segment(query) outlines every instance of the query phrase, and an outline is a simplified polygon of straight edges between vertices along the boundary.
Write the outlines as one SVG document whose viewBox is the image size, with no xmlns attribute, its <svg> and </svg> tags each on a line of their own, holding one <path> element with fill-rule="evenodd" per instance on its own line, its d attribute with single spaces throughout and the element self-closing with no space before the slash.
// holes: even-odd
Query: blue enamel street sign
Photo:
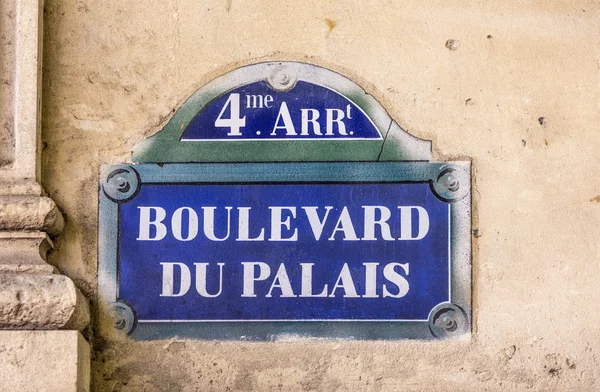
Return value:
<svg viewBox="0 0 600 392">
<path fill-rule="evenodd" d="M 114 318 L 114 327 L 139 340 L 171 338 L 274 340 L 295 338 L 428 339 L 468 336 L 471 329 L 470 162 L 431 162 L 431 143 L 415 138 L 402 130 L 373 98 L 349 80 L 328 70 L 302 63 L 265 63 L 237 69 L 199 89 L 173 116 L 162 130 L 136 147 L 132 163 L 101 167 L 99 198 L 99 252 L 98 275 L 101 314 Z"/>
<path fill-rule="evenodd" d="M 120 246 L 120 298 L 135 305 L 138 322 L 186 320 L 332 320 L 347 319 L 370 320 L 427 320 L 430 310 L 437 304 L 449 301 L 449 205 L 436 198 L 427 183 L 408 184 L 396 183 L 373 184 L 319 183 L 260 183 L 256 184 L 150 184 L 143 186 L 133 200 L 120 206 L 119 240 Z"/>
<path fill-rule="evenodd" d="M 265 80 L 243 86 L 223 95 L 212 102 L 194 118 L 183 133 L 181 141 L 232 140 L 308 140 L 329 139 L 356 140 L 383 139 L 372 121 L 357 105 L 334 90 L 304 81 L 298 81 L 292 90 L 280 91 L 274 90 Z"/>
<path fill-rule="evenodd" d="M 335 325 L 302 325 L 297 333 L 320 336 L 350 336 L 383 338 L 447 336 L 432 318 L 436 310 L 453 313 L 447 322 L 454 323 L 458 332 L 464 333 L 468 325 L 465 287 L 453 277 L 466 273 L 464 267 L 452 267 L 466 247 L 460 233 L 468 226 L 468 200 L 463 192 L 453 194 L 446 186 L 467 178 L 468 166 L 454 164 L 450 173 L 446 163 L 376 163 L 241 164 L 125 165 L 103 168 L 106 175 L 100 195 L 102 216 L 101 235 L 103 249 L 111 249 L 113 255 L 105 254 L 100 279 L 115 285 L 106 288 L 122 312 L 129 313 L 131 333 L 141 339 L 173 336 L 214 337 L 227 330 L 227 337 L 264 338 L 290 329 L 286 323 L 333 321 Z M 348 321 L 369 322 L 374 325 L 351 325 Z M 461 199 L 449 201 L 455 195 Z"/>
</svg>

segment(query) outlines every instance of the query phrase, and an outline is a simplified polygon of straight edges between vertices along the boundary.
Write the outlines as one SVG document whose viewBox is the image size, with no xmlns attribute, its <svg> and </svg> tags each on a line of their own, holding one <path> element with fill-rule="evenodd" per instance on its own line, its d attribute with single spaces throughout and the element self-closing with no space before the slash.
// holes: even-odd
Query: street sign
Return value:
<svg viewBox="0 0 600 392">
<path fill-rule="evenodd" d="M 224 91 L 201 105 L 179 109 L 187 114 L 176 139 L 162 140 L 158 134 L 150 144 L 142 144 L 141 163 L 102 167 L 100 184 L 99 291 L 106 309 L 115 320 L 115 327 L 140 340 L 179 337 L 211 339 L 273 340 L 289 337 L 317 337 L 371 339 L 426 339 L 462 336 L 470 331 L 470 166 L 469 162 L 380 161 L 386 139 L 409 142 L 398 155 L 424 156 L 420 141 L 411 140 L 391 121 L 386 128 L 383 114 L 339 88 L 314 82 L 315 72 L 332 72 L 306 65 L 279 63 L 256 66 L 265 70 L 265 77 L 255 70 L 242 74 L 252 76 L 234 88 L 225 83 Z M 253 149 L 266 158 L 271 151 L 299 143 L 298 151 L 289 155 L 290 162 L 249 162 L 193 163 L 215 143 L 238 146 L 242 143 L 256 143 Z M 326 150 L 336 158 L 343 143 L 379 143 L 377 157 L 371 162 L 292 162 L 303 158 L 304 148 L 330 143 Z M 181 150 L 180 163 L 164 163 L 156 157 L 163 142 Z M 199 153 L 182 146 L 196 145 Z M 344 149 L 355 150 L 361 145 L 353 144 Z M 165 152 L 166 162 L 174 155 Z"/>
<path fill-rule="evenodd" d="M 354 140 L 383 139 L 372 120 L 356 104 L 334 90 L 316 84 L 300 81 L 282 91 L 275 90 L 268 81 L 259 81 L 238 88 L 214 100 L 192 120 L 182 135 L 181 142 L 219 140 L 227 141 L 248 140 Z"/>
</svg>

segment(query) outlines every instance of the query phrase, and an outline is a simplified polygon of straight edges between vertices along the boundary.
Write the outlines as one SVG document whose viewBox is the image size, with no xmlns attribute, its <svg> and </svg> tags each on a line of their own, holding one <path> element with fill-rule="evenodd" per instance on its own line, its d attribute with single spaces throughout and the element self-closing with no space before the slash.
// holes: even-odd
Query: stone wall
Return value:
<svg viewBox="0 0 600 392">
<path fill-rule="evenodd" d="M 198 88 L 217 76 L 242 65 L 269 60 L 296 60 L 327 67 L 354 80 L 381 102 L 401 126 L 417 137 L 433 140 L 434 159 L 473 159 L 473 271 L 474 327 L 471 342 L 438 342 L 300 341 L 257 343 L 189 341 L 132 342 L 121 336 L 100 333 L 97 327 L 92 335 L 92 390 L 105 391 L 337 390 L 362 391 L 391 390 L 592 390 L 600 388 L 598 285 L 600 273 L 600 183 L 594 174 L 599 165 L 599 7 L 596 1 L 504 2 L 433 1 L 219 1 L 174 0 L 147 2 L 47 0 L 44 8 L 43 129 L 42 184 L 65 215 L 65 229 L 56 239 L 50 261 L 96 304 L 97 232 L 97 184 L 100 164 L 129 162 L 132 147 L 161 128 L 179 105 Z M 0 158 L 11 157 L 11 149 L 2 148 Z M 107 320 L 92 319 L 96 327 Z"/>
</svg>

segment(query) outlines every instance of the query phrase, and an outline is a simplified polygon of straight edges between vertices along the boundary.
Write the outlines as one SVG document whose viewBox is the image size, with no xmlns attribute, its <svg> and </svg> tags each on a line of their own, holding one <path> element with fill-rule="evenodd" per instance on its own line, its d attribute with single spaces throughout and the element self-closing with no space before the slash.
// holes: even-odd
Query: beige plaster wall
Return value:
<svg viewBox="0 0 600 392">
<path fill-rule="evenodd" d="M 459 390 L 600 390 L 600 289 L 600 181 L 596 172 L 600 166 L 599 63 L 599 7 L 596 1 L 354 1 L 297 1 L 211 0 L 129 1 L 47 0 L 45 7 L 43 125 L 43 184 L 66 215 L 66 226 L 50 259 L 95 301 L 97 256 L 97 181 L 99 164 L 128 161 L 133 145 L 158 130 L 183 100 L 210 79 L 243 64 L 266 60 L 300 60 L 328 67 L 355 80 L 381 101 L 398 123 L 416 136 L 433 140 L 436 159 L 471 157 L 474 165 L 474 332 L 471 342 L 310 342 L 264 343 L 169 341 L 134 343 L 115 336 L 93 336 L 93 388 L 98 391 L 334 390 L 345 391 L 412 390 L 454 391 Z M 448 38 L 460 41 L 456 51 L 444 47 Z"/>
</svg>

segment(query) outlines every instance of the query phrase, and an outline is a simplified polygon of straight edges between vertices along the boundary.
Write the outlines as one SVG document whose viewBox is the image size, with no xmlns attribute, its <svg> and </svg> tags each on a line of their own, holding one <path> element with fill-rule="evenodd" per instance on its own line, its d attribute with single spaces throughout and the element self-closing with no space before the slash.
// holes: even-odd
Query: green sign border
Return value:
<svg viewBox="0 0 600 392">
<path fill-rule="evenodd" d="M 429 161 L 431 157 L 431 142 L 414 137 L 405 131 L 390 117 L 381 104 L 354 82 L 339 74 L 321 67 L 299 62 L 268 62 L 241 67 L 215 79 L 195 92 L 182 106 L 159 132 L 138 144 L 134 149 L 132 159 L 133 163 L 194 163 L 217 162 L 289 162 L 312 161 Z M 346 97 L 359 107 L 370 117 L 382 136 L 382 140 L 310 140 L 271 141 L 265 140 L 243 141 L 198 141 L 190 142 L 180 141 L 182 133 L 198 112 L 215 99 L 238 87 L 263 80 L 272 81 L 273 75 L 282 76 L 292 80 L 302 80 L 324 86 L 334 90 Z"/>
</svg>

